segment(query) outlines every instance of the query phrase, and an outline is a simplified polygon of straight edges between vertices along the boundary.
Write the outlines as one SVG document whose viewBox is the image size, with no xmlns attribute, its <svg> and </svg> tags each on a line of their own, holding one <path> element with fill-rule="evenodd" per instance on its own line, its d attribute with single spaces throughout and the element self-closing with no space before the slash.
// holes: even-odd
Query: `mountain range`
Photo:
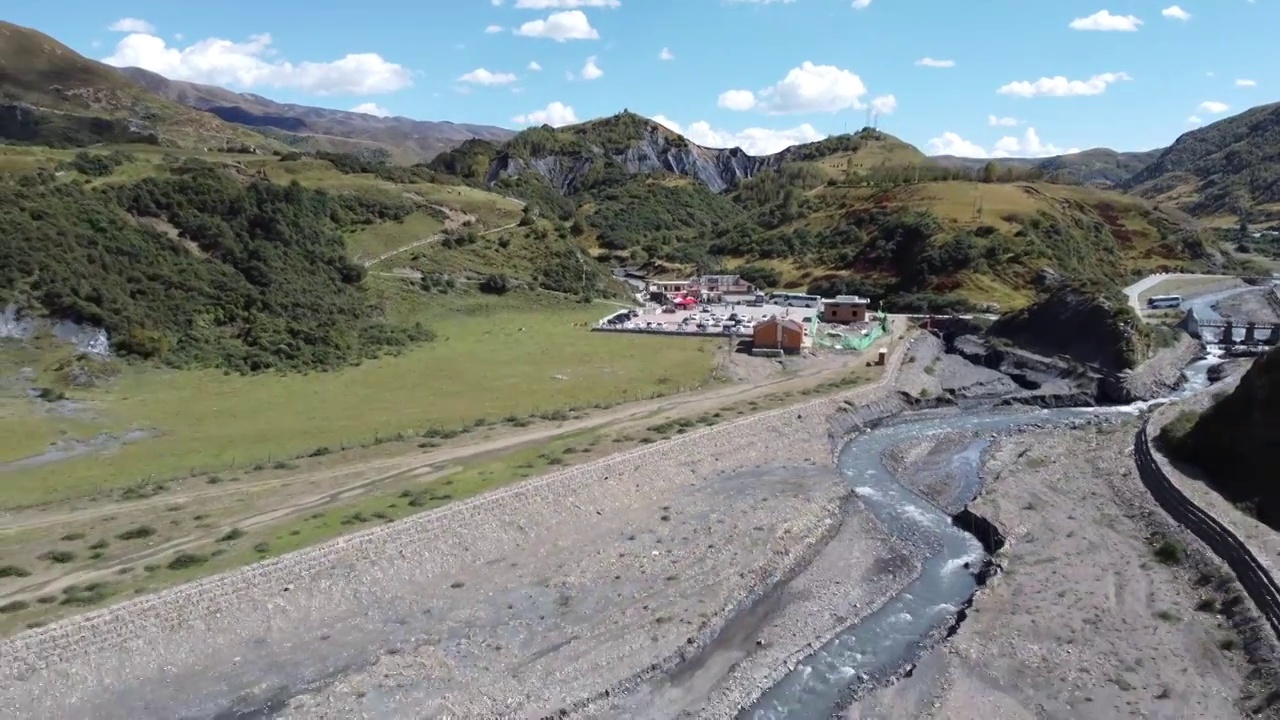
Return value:
<svg viewBox="0 0 1280 720">
<path fill-rule="evenodd" d="M 359 152 L 381 148 L 387 150 L 393 160 L 407 164 L 428 160 L 468 139 L 475 138 L 498 141 L 513 137 L 515 131 L 491 126 L 415 120 L 403 117 L 382 117 L 369 114 L 276 102 L 256 94 L 236 92 L 213 86 L 173 80 L 140 68 L 128 67 L 118 71 L 152 93 L 179 104 L 214 115 L 227 122 L 245 126 L 305 151 Z"/>
<path fill-rule="evenodd" d="M 867 137 L 837 136 L 763 157 L 752 156 L 739 149 L 702 148 L 662 126 L 629 113 L 559 130 L 533 128 L 520 133 L 494 126 L 414 120 L 276 102 L 262 96 L 169 79 L 140 68 L 114 68 L 83 57 L 39 31 L 0 22 L 0 136 L 12 142 L 77 146 L 105 142 L 150 142 L 167 145 L 358 153 L 406 164 L 431 162 L 439 168 L 497 158 L 506 166 L 468 167 L 462 174 L 492 182 L 499 176 L 518 175 L 528 162 L 562 191 L 569 190 L 590 163 L 584 163 L 583 138 L 601 136 L 600 124 L 617 128 L 620 116 L 629 129 L 614 139 L 616 146 L 595 148 L 634 173 L 667 172 L 696 178 L 718 193 L 763 170 L 826 153 L 840 156 L 826 163 L 829 171 L 841 161 L 853 169 L 908 165 L 935 173 L 938 168 L 980 172 L 990 160 L 947 156 L 929 157 L 902 141 L 868 143 Z M 1047 180 L 1116 188 L 1220 222 L 1245 219 L 1257 225 L 1280 221 L 1280 103 L 1258 107 L 1184 134 L 1166 149 L 1127 153 L 1102 147 L 1048 158 L 1004 158 L 993 161 L 1006 170 L 1026 171 Z M 539 146 L 552 137 L 571 139 L 570 158 Z"/>
</svg>

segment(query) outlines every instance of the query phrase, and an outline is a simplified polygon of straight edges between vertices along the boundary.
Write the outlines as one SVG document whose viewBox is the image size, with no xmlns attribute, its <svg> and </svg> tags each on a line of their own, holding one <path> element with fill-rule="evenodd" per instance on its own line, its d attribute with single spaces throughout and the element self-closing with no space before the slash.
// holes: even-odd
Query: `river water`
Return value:
<svg viewBox="0 0 1280 720">
<path fill-rule="evenodd" d="M 899 482 L 883 462 L 884 453 L 896 445 L 938 433 L 965 433 L 990 434 L 1032 424 L 1043 426 L 1069 423 L 1100 414 L 1139 414 L 1156 405 L 1185 397 L 1208 386 L 1207 368 L 1222 361 L 1217 353 L 1189 365 L 1184 372 L 1186 381 L 1179 392 L 1158 400 L 1106 408 L 1074 408 L 1036 411 L 997 410 L 959 415 L 915 413 L 852 438 L 841 450 L 838 467 L 870 512 L 891 534 L 903 541 L 933 548 L 917 577 L 885 605 L 839 633 L 804 660 L 740 716 L 754 720 L 828 718 L 846 696 L 859 685 L 881 681 L 920 658 L 923 640 L 949 624 L 977 589 L 977 573 L 987 556 L 974 536 L 953 526 L 950 516 L 916 492 Z M 958 507 L 973 500 L 979 493 L 982 456 L 991 440 L 977 438 L 953 457 L 951 470 L 960 481 L 954 492 Z"/>
</svg>

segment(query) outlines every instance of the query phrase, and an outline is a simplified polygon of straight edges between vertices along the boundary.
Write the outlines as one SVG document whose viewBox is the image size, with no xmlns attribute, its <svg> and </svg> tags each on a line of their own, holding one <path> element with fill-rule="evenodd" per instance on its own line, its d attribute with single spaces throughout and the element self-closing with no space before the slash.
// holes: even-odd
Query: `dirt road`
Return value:
<svg viewBox="0 0 1280 720">
<path fill-rule="evenodd" d="M 441 206 L 433 206 L 447 214 L 443 232 L 421 239 L 382 254 L 374 258 L 363 262 L 364 267 L 368 268 L 385 260 L 413 249 L 443 239 L 445 234 L 456 230 L 477 218 L 473 216 L 454 209 Z M 519 222 L 505 225 L 478 233 L 481 237 L 517 227 Z"/>
</svg>

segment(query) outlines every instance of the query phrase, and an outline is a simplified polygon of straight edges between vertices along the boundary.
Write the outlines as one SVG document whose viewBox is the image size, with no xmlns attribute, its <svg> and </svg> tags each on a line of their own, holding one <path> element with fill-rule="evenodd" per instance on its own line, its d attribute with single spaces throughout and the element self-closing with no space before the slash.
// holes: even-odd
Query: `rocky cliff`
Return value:
<svg viewBox="0 0 1280 720">
<path fill-rule="evenodd" d="M 517 176 L 531 171 L 541 176 L 563 193 L 570 194 L 607 163 L 616 163 L 622 171 L 630 175 L 666 172 L 698 180 L 714 192 L 724 192 L 764 169 L 776 167 L 782 163 L 778 156 L 755 157 L 739 148 L 713 149 L 695 145 L 653 126 L 644 128 L 629 148 L 612 150 L 588 143 L 585 152 L 537 157 L 523 157 L 507 152 L 500 153 L 490 165 L 486 175 L 486 182 L 493 183 L 505 177 Z"/>
<path fill-rule="evenodd" d="M 437 170 L 493 184 L 505 179 L 535 174 L 567 196 L 610 177 L 668 173 L 698 181 L 714 192 L 722 193 L 763 171 L 780 168 L 786 163 L 810 163 L 819 174 L 840 173 L 874 167 L 928 164 L 927 158 L 917 149 L 896 138 L 871 129 L 792 147 L 768 156 L 754 156 L 737 147 L 719 149 L 700 146 L 655 121 L 627 111 L 616 115 L 558 129 L 549 126 L 527 129 L 504 143 L 473 140 L 436 157 L 431 164 Z"/>
<path fill-rule="evenodd" d="M 1038 354 L 1051 357 L 1066 356 L 1074 361 L 1107 373 L 1119 373 L 1133 368 L 1145 361 L 1148 355 L 1148 344 L 1139 319 L 1118 292 L 1085 288 L 1054 279 L 1046 283 L 1044 294 L 1035 302 L 1020 310 L 1004 315 L 991 326 L 989 334 Z"/>
<path fill-rule="evenodd" d="M 723 192 L 764 169 L 781 167 L 784 155 L 753 156 L 736 146 L 721 150 L 695 145 L 658 124 L 636 116 L 631 118 L 617 117 L 599 120 L 585 132 L 540 127 L 539 132 L 556 133 L 572 138 L 571 142 L 541 142 L 537 136 L 519 137 L 501 147 L 495 147 L 494 157 L 485 173 L 485 181 L 490 183 L 529 172 L 537 173 L 560 191 L 568 195 L 602 174 L 610 172 L 637 174 L 672 173 L 699 181 L 715 192 Z M 625 135 L 613 135 L 610 129 L 620 129 Z M 624 122 L 628 128 L 618 128 Z"/>
</svg>

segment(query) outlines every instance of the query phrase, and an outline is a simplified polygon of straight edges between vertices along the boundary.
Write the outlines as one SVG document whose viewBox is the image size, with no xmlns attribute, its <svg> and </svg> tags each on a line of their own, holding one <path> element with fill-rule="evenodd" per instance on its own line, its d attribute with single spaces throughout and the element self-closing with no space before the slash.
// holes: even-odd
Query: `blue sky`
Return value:
<svg viewBox="0 0 1280 720">
<path fill-rule="evenodd" d="M 864 126 L 870 106 L 880 108 L 879 126 L 930 152 L 978 156 L 1041 155 L 1100 146 L 1134 150 L 1164 146 L 1192 127 L 1277 98 L 1273 88 L 1280 87 L 1280 0 L 1052 0 L 546 0 L 437 0 L 433 2 L 234 0 L 206 3 L 64 0 L 7 7 L 7 20 L 44 31 L 88 56 L 118 64 L 138 64 L 171 77 L 222 85 L 288 102 L 511 127 L 544 121 L 557 124 L 631 109 L 680 129 L 697 142 L 760 153 Z"/>
</svg>

